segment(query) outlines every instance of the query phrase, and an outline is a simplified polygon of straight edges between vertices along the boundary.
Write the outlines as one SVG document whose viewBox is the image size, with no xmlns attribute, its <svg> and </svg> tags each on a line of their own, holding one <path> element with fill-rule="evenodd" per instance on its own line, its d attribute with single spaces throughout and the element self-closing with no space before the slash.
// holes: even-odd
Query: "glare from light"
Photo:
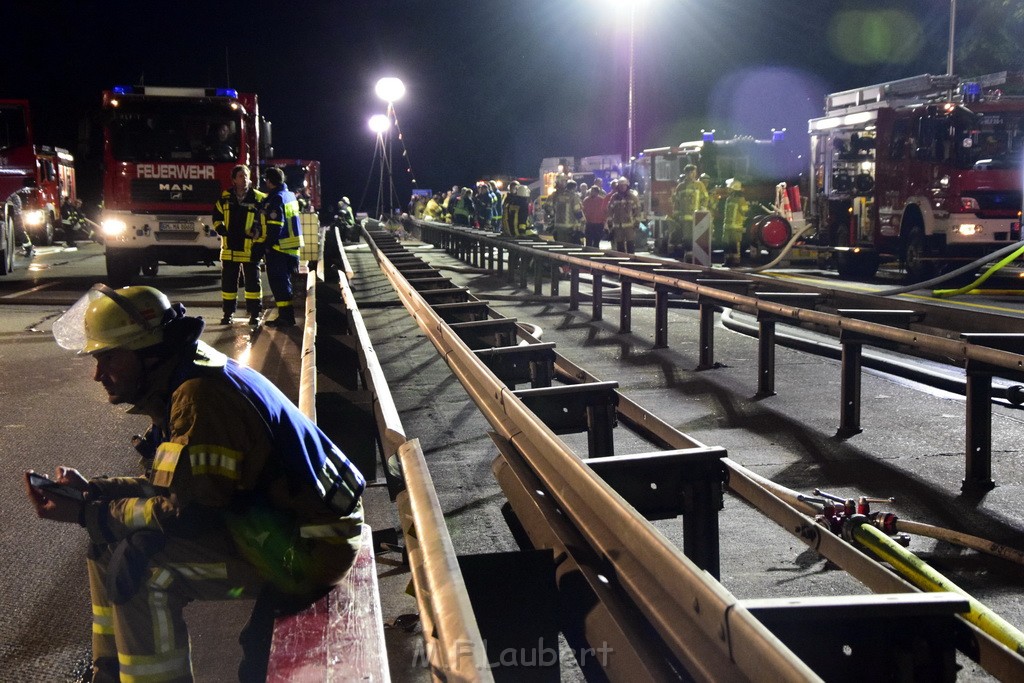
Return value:
<svg viewBox="0 0 1024 683">
<path fill-rule="evenodd" d="M 109 218 L 102 221 L 101 227 L 104 235 L 110 237 L 116 237 L 124 234 L 127 230 L 127 226 L 126 222 L 120 219 L 113 218 Z"/>
<path fill-rule="evenodd" d="M 375 91 L 378 97 L 387 102 L 392 103 L 401 99 L 405 93 L 405 88 L 404 84 L 400 79 L 393 77 L 387 77 L 379 79 L 375 87 Z"/>
<path fill-rule="evenodd" d="M 371 131 L 379 135 L 384 133 L 390 128 L 390 120 L 388 116 L 383 114 L 376 114 L 378 115 L 371 116 L 368 123 Z"/>
<path fill-rule="evenodd" d="M 28 211 L 24 213 L 24 223 L 29 226 L 36 227 L 43 225 L 45 220 L 43 211 L 39 209 Z"/>
</svg>

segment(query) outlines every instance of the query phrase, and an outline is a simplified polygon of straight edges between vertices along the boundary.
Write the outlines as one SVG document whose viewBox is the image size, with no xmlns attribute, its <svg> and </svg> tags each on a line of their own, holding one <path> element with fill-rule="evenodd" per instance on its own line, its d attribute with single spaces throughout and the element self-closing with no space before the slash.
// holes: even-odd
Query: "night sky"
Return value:
<svg viewBox="0 0 1024 683">
<path fill-rule="evenodd" d="M 86 201 L 96 167 L 79 134 L 98 112 L 101 91 L 117 84 L 230 87 L 259 93 L 262 113 L 273 122 L 277 157 L 320 158 L 324 169 L 324 193 L 329 202 L 346 193 L 361 208 L 373 207 L 378 193 L 371 171 L 376 145 L 366 120 L 386 107 L 373 93 L 376 80 L 387 75 L 403 79 L 408 93 L 395 105 L 417 187 L 439 190 L 495 174 L 536 177 L 541 157 L 626 153 L 629 17 L 628 0 L 518 0 L 511 2 L 420 0 L 253 2 L 7 0 L 3 14 L 0 96 L 31 99 L 39 143 L 54 143 L 76 151 Z M 635 31 L 635 151 L 699 138 L 701 128 L 715 128 L 721 138 L 739 134 L 768 139 L 771 129 L 785 127 L 794 135 L 806 135 L 807 119 L 820 114 L 824 93 L 924 73 L 945 73 L 950 5 L 944 0 L 862 1 L 806 0 L 637 0 Z M 400 157 L 394 165 L 400 199 L 408 199 L 410 178 Z M 958 17 L 958 34 L 971 31 L 970 21 Z"/>
</svg>

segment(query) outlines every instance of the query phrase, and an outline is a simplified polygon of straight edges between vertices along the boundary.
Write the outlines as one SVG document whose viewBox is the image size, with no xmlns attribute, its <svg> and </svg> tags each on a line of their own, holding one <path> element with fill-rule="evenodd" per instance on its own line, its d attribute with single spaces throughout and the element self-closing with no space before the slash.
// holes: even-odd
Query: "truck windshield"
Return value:
<svg viewBox="0 0 1024 683">
<path fill-rule="evenodd" d="M 25 112 L 22 106 L 14 104 L 1 104 L 0 109 L 0 151 L 5 151 L 26 145 L 28 140 Z"/>
<path fill-rule="evenodd" d="M 149 99 L 137 101 L 125 100 L 118 109 L 111 110 L 112 118 L 107 125 L 111 153 L 116 161 L 210 161 L 235 162 L 239 159 L 241 116 L 239 112 L 231 110 L 227 103 L 182 101 L 170 99 Z"/>
<path fill-rule="evenodd" d="M 1024 144 L 1024 112 L 993 112 L 980 114 L 960 130 L 960 152 L 957 156 L 958 165 L 963 168 L 988 169 L 1006 169 L 1014 167 L 1019 162 Z"/>
</svg>

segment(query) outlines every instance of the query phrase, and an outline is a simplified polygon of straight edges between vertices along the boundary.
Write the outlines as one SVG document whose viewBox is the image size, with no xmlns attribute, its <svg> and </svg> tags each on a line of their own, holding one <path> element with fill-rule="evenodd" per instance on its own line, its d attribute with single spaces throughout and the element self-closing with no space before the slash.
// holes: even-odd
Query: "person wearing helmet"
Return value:
<svg viewBox="0 0 1024 683">
<path fill-rule="evenodd" d="M 608 197 L 608 212 L 607 225 L 611 234 L 613 246 L 616 250 L 626 253 L 635 253 L 635 243 L 639 226 L 641 213 L 641 206 L 639 198 L 636 192 L 630 188 L 628 178 L 620 177 L 615 181 L 614 190 Z"/>
<path fill-rule="evenodd" d="M 547 198 L 546 209 L 546 223 L 553 235 L 554 241 L 578 244 L 582 243 L 582 223 L 583 217 L 582 204 L 576 189 L 577 183 L 573 180 L 567 179 L 563 181 L 556 181 L 556 190 Z"/>
<path fill-rule="evenodd" d="M 366 483 L 347 457 L 266 378 L 200 341 L 204 323 L 154 288 L 137 286 L 115 290 L 98 284 L 52 325 L 55 339 L 62 347 L 93 356 L 96 362 L 94 379 L 102 385 L 110 403 L 130 406 L 129 412 L 148 416 L 153 424 L 138 448 L 147 459 L 144 477 L 86 477 L 71 467 L 57 467 L 56 482 L 79 493 L 75 499 L 32 486 L 30 473 L 25 473 L 26 492 L 39 518 L 84 526 L 90 541 L 87 562 L 93 616 L 92 681 L 141 680 L 192 680 L 189 638 L 182 611 L 193 600 L 256 597 L 256 608 L 240 639 L 243 646 L 242 680 L 263 680 L 275 614 L 311 604 L 345 576 L 358 551 L 362 518 L 361 495 Z"/>
<path fill-rule="evenodd" d="M 338 208 L 335 217 L 335 224 L 338 229 L 340 238 L 343 243 L 350 240 L 358 241 L 358 233 L 355 232 L 356 223 L 351 206 L 351 202 L 347 196 L 343 196 L 338 203 Z"/>
<path fill-rule="evenodd" d="M 723 234 L 726 251 L 726 265 L 739 265 L 741 256 L 741 245 L 744 232 L 746 219 L 749 209 L 749 204 L 744 196 L 742 181 L 735 178 L 727 182 L 728 194 L 725 200 L 723 212 Z"/>
<path fill-rule="evenodd" d="M 674 213 L 673 217 L 676 226 L 667 237 L 667 243 L 662 245 L 662 253 L 680 259 L 684 257 L 687 246 L 692 245 L 694 215 L 695 211 L 706 211 L 708 207 L 709 195 L 706 187 L 697 177 L 697 167 L 692 164 L 687 164 L 673 193 L 672 198 Z"/>
<path fill-rule="evenodd" d="M 475 214 L 475 209 L 472 189 L 463 186 L 457 198 L 453 199 L 454 205 L 452 213 L 452 225 L 469 227 Z"/>
<path fill-rule="evenodd" d="M 526 237 L 530 222 L 530 191 L 528 187 L 517 183 L 514 188 L 510 186 L 509 191 L 504 200 L 502 210 L 502 235 L 510 237 L 519 238 Z"/>
</svg>

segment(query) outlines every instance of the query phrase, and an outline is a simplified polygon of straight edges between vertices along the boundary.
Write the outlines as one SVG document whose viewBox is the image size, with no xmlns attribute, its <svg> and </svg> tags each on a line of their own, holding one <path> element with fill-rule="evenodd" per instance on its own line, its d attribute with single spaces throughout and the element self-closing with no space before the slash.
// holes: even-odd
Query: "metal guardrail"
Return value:
<svg viewBox="0 0 1024 683">
<path fill-rule="evenodd" d="M 570 310 L 577 308 L 579 272 L 591 272 L 596 292 L 605 274 L 619 278 L 621 286 L 620 332 L 630 332 L 631 285 L 635 283 L 655 289 L 655 347 L 668 346 L 668 303 L 671 293 L 696 298 L 700 312 L 700 369 L 714 368 L 714 315 L 716 307 L 736 308 L 764 320 L 759 357 L 759 393 L 773 393 L 774 368 L 773 335 L 775 322 L 815 327 L 838 336 L 843 345 L 839 435 L 844 437 L 860 432 L 860 390 L 861 350 L 863 346 L 897 347 L 909 355 L 943 361 L 966 369 L 968 377 L 964 490 L 985 491 L 995 487 L 991 475 L 991 410 L 992 378 L 998 376 L 1024 381 L 1024 333 L 970 333 L 954 339 L 911 328 L 915 311 L 888 309 L 840 309 L 836 314 L 786 301 L 773 281 L 761 279 L 756 282 L 777 289 L 750 294 L 754 280 L 719 279 L 719 275 L 695 266 L 632 260 L 632 255 L 589 250 L 554 243 L 498 238 L 476 230 L 414 220 L 425 239 L 474 264 L 488 263 L 501 273 L 509 253 L 508 266 L 514 278 L 524 285 L 528 268 L 534 270 L 534 293 L 541 294 L 541 279 L 546 272 L 551 282 L 551 293 L 556 295 L 562 267 L 570 271 Z M 601 319 L 602 296 L 592 296 L 594 320 Z"/>
<path fill-rule="evenodd" d="M 521 456 L 559 508 L 609 568 L 605 582 L 613 577 L 680 662 L 689 662 L 691 675 L 708 680 L 821 680 L 815 674 L 711 576 L 700 569 L 630 505 L 534 415 L 506 385 L 500 381 L 434 311 L 385 254 L 375 248 L 376 259 L 402 301 L 497 433 L 497 442 L 505 441 Z M 714 662 L 714 668 L 702 669 L 700 662 Z"/>
<path fill-rule="evenodd" d="M 435 680 L 456 681 L 492 681 L 484 646 L 442 512 L 418 439 L 408 439 L 383 372 L 360 314 L 347 275 L 351 270 L 346 261 L 343 270 L 339 272 L 339 284 L 351 334 L 355 335 L 364 385 L 373 395 L 373 409 L 383 455 L 384 467 L 388 467 L 391 456 L 398 456 L 404 488 L 397 496 L 406 552 L 413 580 L 431 672 Z"/>
</svg>

